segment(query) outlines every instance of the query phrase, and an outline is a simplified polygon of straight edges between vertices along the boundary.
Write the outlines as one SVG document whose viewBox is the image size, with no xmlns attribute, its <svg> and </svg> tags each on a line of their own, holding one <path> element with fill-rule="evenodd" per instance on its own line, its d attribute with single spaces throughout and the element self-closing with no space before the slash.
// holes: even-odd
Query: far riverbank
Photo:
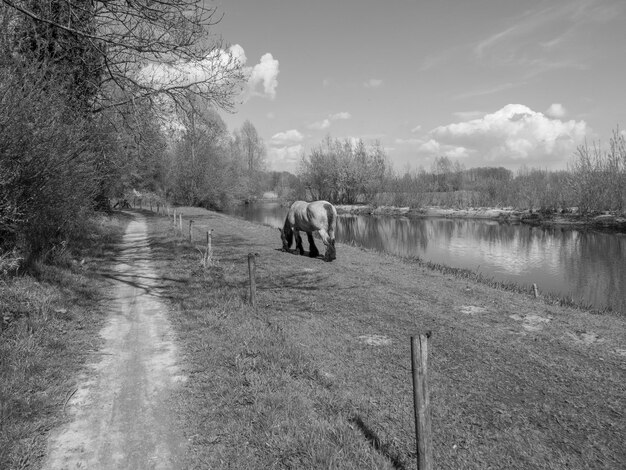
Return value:
<svg viewBox="0 0 626 470">
<path fill-rule="evenodd" d="M 463 218 L 468 219 L 484 219 L 497 220 L 502 222 L 523 223 L 532 225 L 585 227 L 607 229 L 626 232 L 626 214 L 610 213 L 601 213 L 582 215 L 575 212 L 545 213 L 529 210 L 517 210 L 510 208 L 475 208 L 459 209 L 436 207 L 415 208 L 405 207 L 364 205 L 335 205 L 339 214 L 368 215 L 381 215 L 415 217 Z"/>
</svg>

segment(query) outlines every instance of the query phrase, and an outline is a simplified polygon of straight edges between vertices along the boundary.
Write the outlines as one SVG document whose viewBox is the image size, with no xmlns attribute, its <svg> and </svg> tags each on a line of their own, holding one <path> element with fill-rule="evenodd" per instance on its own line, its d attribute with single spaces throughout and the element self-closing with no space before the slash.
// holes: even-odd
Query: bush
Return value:
<svg viewBox="0 0 626 470">
<path fill-rule="evenodd" d="M 70 113 L 63 99 L 62 91 L 47 81 L 45 87 L 36 79 L 41 72 L 33 68 L 14 66 L 4 66 L 0 68 L 0 175 L 0 237 L 4 250 L 17 247 L 30 258 L 39 257 L 53 246 L 65 241 L 79 228 L 86 212 L 90 211 L 97 184 L 94 163 L 95 157 L 91 151 L 88 137 L 91 133 L 89 122 Z"/>
</svg>

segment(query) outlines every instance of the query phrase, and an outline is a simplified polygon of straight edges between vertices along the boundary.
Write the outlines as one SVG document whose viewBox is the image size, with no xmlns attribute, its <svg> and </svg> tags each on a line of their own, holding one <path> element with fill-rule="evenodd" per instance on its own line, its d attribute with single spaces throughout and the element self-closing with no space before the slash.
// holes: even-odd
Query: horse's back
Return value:
<svg viewBox="0 0 626 470">
<path fill-rule="evenodd" d="M 295 229 L 305 231 L 314 231 L 322 229 L 334 228 L 336 221 L 336 210 L 329 202 L 322 200 L 309 203 L 302 201 L 296 201 L 291 205 L 288 217 Z"/>
</svg>

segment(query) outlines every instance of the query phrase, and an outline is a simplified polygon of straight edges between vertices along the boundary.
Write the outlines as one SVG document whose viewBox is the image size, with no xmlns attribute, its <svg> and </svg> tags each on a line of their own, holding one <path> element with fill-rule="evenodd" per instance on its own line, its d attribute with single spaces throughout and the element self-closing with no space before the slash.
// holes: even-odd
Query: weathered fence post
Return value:
<svg viewBox="0 0 626 470">
<path fill-rule="evenodd" d="M 192 228 L 193 220 L 190 220 L 189 223 L 189 242 L 192 243 Z"/>
<path fill-rule="evenodd" d="M 431 420 L 430 405 L 428 385 L 428 371 L 427 367 L 428 351 L 428 340 L 431 335 L 430 331 L 425 334 L 411 337 L 411 346 L 412 372 L 414 395 L 414 403 L 417 453 L 417 470 L 433 470 L 433 458 L 431 428 Z"/>
<path fill-rule="evenodd" d="M 205 259 L 205 266 L 209 264 L 210 261 L 211 263 L 212 257 L 212 235 L 213 229 L 210 229 L 206 234 L 207 243 Z"/>
<path fill-rule="evenodd" d="M 182 213 L 179 213 L 179 227 L 181 234 L 182 235 L 184 236 L 183 228 L 182 217 Z"/>
<path fill-rule="evenodd" d="M 248 262 L 250 282 L 250 302 L 254 309 L 255 313 L 257 312 L 256 289 L 256 257 L 259 255 L 255 253 L 248 253 Z"/>
<path fill-rule="evenodd" d="M 149 202 L 150 208 L 151 213 L 153 209 L 152 203 L 152 199 L 150 199 Z"/>
<path fill-rule="evenodd" d="M 539 293 L 538 289 L 537 284 L 533 283 L 532 287 L 533 289 L 534 297 L 537 298 L 539 297 Z"/>
</svg>

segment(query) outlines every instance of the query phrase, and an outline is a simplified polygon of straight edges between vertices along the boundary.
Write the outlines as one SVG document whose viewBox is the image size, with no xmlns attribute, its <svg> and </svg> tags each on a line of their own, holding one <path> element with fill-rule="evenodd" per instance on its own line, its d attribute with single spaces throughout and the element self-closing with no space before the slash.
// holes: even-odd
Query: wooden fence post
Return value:
<svg viewBox="0 0 626 470">
<path fill-rule="evenodd" d="M 189 223 L 189 242 L 192 243 L 192 228 L 193 220 L 190 220 Z"/>
<path fill-rule="evenodd" d="M 533 289 L 534 297 L 537 298 L 539 297 L 539 294 L 537 284 L 533 283 L 532 287 Z"/>
<path fill-rule="evenodd" d="M 256 257 L 259 255 L 255 253 L 248 253 L 248 262 L 250 282 L 250 302 L 254 309 L 255 313 L 257 312 L 256 289 Z"/>
<path fill-rule="evenodd" d="M 179 213 L 179 227 L 181 234 L 182 235 L 184 236 L 182 220 L 182 213 Z"/>
<path fill-rule="evenodd" d="M 212 257 L 212 235 L 213 229 L 210 229 L 206 234 L 207 243 L 205 259 L 205 266 L 209 264 L 210 261 L 211 263 Z"/>
<path fill-rule="evenodd" d="M 431 420 L 430 405 L 428 385 L 428 371 L 427 367 L 428 351 L 428 340 L 431 335 L 430 331 L 424 335 L 414 336 L 411 337 L 412 377 L 413 381 L 417 456 L 417 470 L 433 470 L 433 458 L 431 428 Z"/>
</svg>

